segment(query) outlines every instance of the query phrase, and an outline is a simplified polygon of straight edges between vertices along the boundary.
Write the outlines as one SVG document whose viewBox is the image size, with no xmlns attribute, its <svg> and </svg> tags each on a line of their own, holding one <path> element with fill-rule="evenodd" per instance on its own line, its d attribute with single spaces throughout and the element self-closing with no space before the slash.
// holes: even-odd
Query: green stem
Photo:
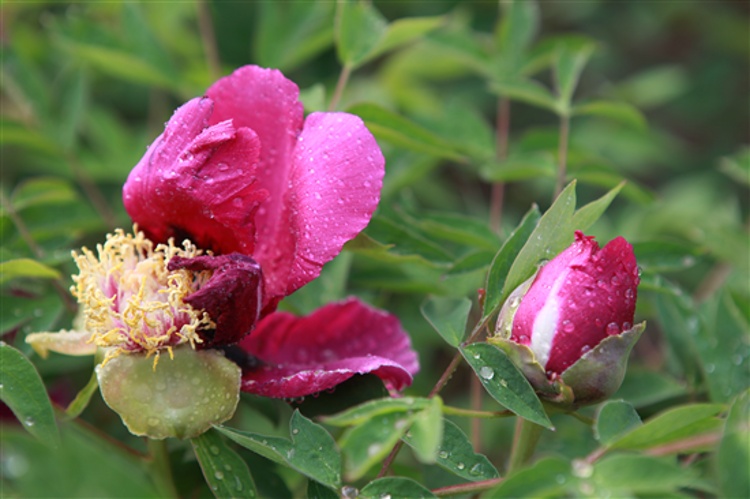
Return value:
<svg viewBox="0 0 750 499">
<path fill-rule="evenodd" d="M 558 149 L 558 164 L 557 179 L 554 194 L 555 199 L 562 191 L 565 183 L 567 171 L 567 160 L 570 118 L 567 114 L 560 117 L 560 127 Z"/>
<path fill-rule="evenodd" d="M 179 496 L 175 487 L 165 440 L 157 440 L 148 438 L 147 445 L 149 450 L 150 462 L 149 470 L 152 479 L 158 490 L 161 497 L 178 498 Z"/>
<path fill-rule="evenodd" d="M 339 76 L 335 90 L 331 100 L 329 104 L 328 111 L 332 111 L 335 110 L 342 96 L 344 88 L 345 88 L 351 73 L 352 68 L 348 65 L 344 65 Z"/>
<path fill-rule="evenodd" d="M 462 495 L 475 494 L 492 488 L 500 484 L 503 480 L 503 478 L 496 478 L 474 482 L 465 483 L 438 488 L 431 491 L 434 495 L 440 497 L 458 495 Z"/>
<path fill-rule="evenodd" d="M 530 459 L 533 454 L 541 434 L 543 427 L 519 417 L 516 424 L 508 468 L 508 474 L 512 473 L 525 465 Z"/>
<path fill-rule="evenodd" d="M 515 414 L 508 410 L 500 411 L 485 411 L 465 409 L 449 406 L 443 406 L 442 410 L 443 414 L 475 418 L 490 419 L 509 417 Z"/>
</svg>

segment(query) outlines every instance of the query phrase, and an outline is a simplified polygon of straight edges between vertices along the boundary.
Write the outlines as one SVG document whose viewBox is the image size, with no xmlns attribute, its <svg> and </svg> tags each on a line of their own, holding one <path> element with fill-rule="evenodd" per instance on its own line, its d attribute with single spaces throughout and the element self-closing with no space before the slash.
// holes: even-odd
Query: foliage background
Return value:
<svg viewBox="0 0 750 499">
<path fill-rule="evenodd" d="M 649 480 L 635 472 L 610 485 L 617 469 L 647 470 L 651 461 L 597 469 L 587 489 L 573 467 L 557 464 L 583 458 L 602 445 L 585 426 L 571 418 L 554 418 L 558 431 L 542 435 L 535 474 L 563 488 L 535 488 L 521 477 L 499 495 L 620 494 L 729 495 L 747 486 L 747 469 L 727 455 L 729 438 L 747 439 L 747 429 L 722 432 L 729 404 L 748 387 L 750 275 L 748 224 L 750 155 L 748 2 L 611 2 L 593 0 L 582 2 L 540 2 L 537 29 L 531 22 L 510 48 L 493 35 L 503 19 L 495 2 L 372 2 L 388 21 L 414 16 L 435 16 L 411 42 L 358 63 L 336 108 L 361 114 L 380 141 L 388 162 L 382 204 L 366 234 L 325 269 L 322 277 L 288 299 L 282 306 L 301 314 L 353 293 L 398 315 L 412 337 L 423 367 L 408 394 L 427 394 L 454 355 L 418 311 L 428 295 L 476 300 L 493 256 L 533 202 L 547 210 L 553 198 L 560 120 L 524 88 L 513 93 L 508 84 L 518 58 L 541 57 L 532 78 L 549 88 L 555 81 L 544 51 L 555 39 L 595 49 L 583 71 L 573 100 L 617 103 L 571 120 L 567 180 L 577 179 L 579 207 L 627 179 L 628 183 L 606 213 L 589 231 L 602 243 L 620 234 L 634 243 L 643 274 L 637 317 L 650 323 L 634 353 L 629 374 L 619 394 L 645 420 L 670 409 L 705 403 L 723 404 L 682 437 L 721 434 L 660 461 L 671 468 L 665 480 Z M 0 219 L 3 340 L 29 355 L 41 374 L 53 400 L 64 407 L 91 376 L 91 360 L 60 357 L 38 360 L 23 343 L 25 333 L 70 327 L 74 312 L 65 291 L 74 270 L 69 250 L 101 241 L 108 230 L 130 225 L 120 199 L 123 180 L 176 107 L 234 68 L 250 63 L 279 68 L 301 87 L 307 111 L 327 108 L 340 74 L 342 50 L 356 51 L 355 43 L 335 28 L 333 2 L 217 2 L 177 2 L 4 2 L 2 9 L 2 215 Z M 11 413 L 3 421 L 2 490 L 12 496 L 140 496 L 156 494 L 147 466 L 121 445 L 146 453 L 145 443 L 129 435 L 96 394 L 76 424 L 63 424 L 64 447 L 52 453 L 15 424 Z M 232 426 L 283 435 L 291 412 L 285 403 L 249 398 Z M 262 496 L 300 495 L 305 480 L 252 453 L 243 451 Z M 514 428 L 509 419 L 483 421 L 476 446 L 503 472 Z M 174 441 L 169 454 L 181 495 L 209 494 L 187 445 Z M 434 489 L 462 481 L 403 452 L 394 470 Z M 446 404 L 468 408 L 472 371 L 463 365 L 441 394 Z M 511 96 L 508 150 L 498 160 L 496 132 L 498 99 Z M 489 230 L 493 181 L 507 181 L 499 232 Z M 483 408 L 500 410 L 488 396 Z M 735 406 L 747 411 L 747 395 Z M 454 418 L 469 433 L 467 419 Z M 375 468 L 358 485 L 375 476 Z"/>
</svg>

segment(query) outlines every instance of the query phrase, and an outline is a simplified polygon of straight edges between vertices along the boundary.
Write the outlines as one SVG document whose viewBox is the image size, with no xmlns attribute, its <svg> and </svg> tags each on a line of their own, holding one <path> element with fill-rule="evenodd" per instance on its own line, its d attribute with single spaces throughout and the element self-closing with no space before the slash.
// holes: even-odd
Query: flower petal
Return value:
<svg viewBox="0 0 750 499">
<path fill-rule="evenodd" d="M 547 371 L 561 373 L 574 363 L 586 352 L 597 345 L 608 336 L 615 335 L 632 328 L 639 279 L 637 265 L 632 246 L 621 236 L 609 242 L 604 248 L 593 253 L 590 259 L 582 265 L 575 265 L 567 275 L 557 299 L 561 304 L 557 330 L 546 366 Z"/>
<path fill-rule="evenodd" d="M 188 296 L 184 301 L 198 310 L 205 310 L 216 325 L 215 330 L 208 334 L 202 330 L 203 348 L 235 343 L 253 330 L 259 317 L 262 297 L 262 275 L 260 266 L 250 257 L 236 253 L 228 255 L 212 256 L 200 256 L 192 258 L 174 257 L 167 263 L 170 271 L 182 268 L 196 272 L 209 270 L 214 272 L 207 282 L 196 292 Z"/>
<path fill-rule="evenodd" d="M 262 361 L 265 365 L 244 371 L 242 386 L 244 391 L 270 397 L 289 398 L 304 396 L 331 388 L 357 374 L 374 373 L 382 379 L 390 391 L 397 391 L 410 384 L 413 376 L 419 369 L 416 353 L 412 350 L 410 341 L 396 317 L 368 306 L 355 299 L 350 299 L 343 302 L 328 305 L 305 317 L 298 317 L 282 312 L 273 313 L 262 320 L 255 331 L 240 343 L 241 347 Z"/>
<path fill-rule="evenodd" d="M 141 160 L 131 172 L 123 189 L 123 202 L 132 219 L 152 240 L 164 242 L 171 237 L 181 239 L 188 237 L 201 248 L 226 253 L 237 251 L 251 255 L 255 236 L 255 228 L 252 215 L 268 194 L 256 184 L 260 143 L 255 132 L 247 128 L 237 128 L 229 121 L 221 122 L 207 128 L 213 105 L 210 99 L 193 99 L 178 109 L 166 125 L 165 132 L 155 140 Z"/>
</svg>

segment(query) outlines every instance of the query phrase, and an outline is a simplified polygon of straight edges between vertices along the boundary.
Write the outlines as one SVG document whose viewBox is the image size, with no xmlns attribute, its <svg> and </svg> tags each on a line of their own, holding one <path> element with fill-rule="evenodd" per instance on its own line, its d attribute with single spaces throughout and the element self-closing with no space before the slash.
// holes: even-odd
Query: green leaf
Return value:
<svg viewBox="0 0 750 499">
<path fill-rule="evenodd" d="M 417 225 L 428 237 L 442 239 L 473 248 L 482 248 L 494 251 L 500 243 L 496 234 L 488 228 L 486 221 L 458 214 L 429 212 L 418 216 Z"/>
<path fill-rule="evenodd" d="M 612 449 L 620 449 L 639 450 L 652 448 L 684 438 L 698 435 L 715 430 L 722 423 L 716 416 L 726 408 L 721 404 L 693 404 L 670 409 L 650 419 L 643 424 L 611 442 L 609 446 Z"/>
<path fill-rule="evenodd" d="M 370 2 L 359 1 L 339 0 L 337 7 L 335 29 L 335 34 L 338 56 L 343 65 L 351 68 L 355 68 L 364 62 L 387 31 L 387 21 Z"/>
<path fill-rule="evenodd" d="M 640 417 L 632 405 L 626 401 L 620 400 L 609 400 L 602 404 L 597 411 L 596 422 L 594 428 L 594 433 L 597 440 L 605 445 L 613 441 L 625 433 L 642 424 Z"/>
<path fill-rule="evenodd" d="M 22 278 L 32 278 L 57 279 L 62 276 L 57 270 L 32 259 L 26 258 L 21 258 L 0 262 L 0 284 L 3 284 L 13 279 Z"/>
<path fill-rule="evenodd" d="M 682 488 L 696 488 L 705 490 L 705 485 L 700 482 L 693 468 L 680 466 L 673 460 L 642 455 L 622 454 L 603 457 L 593 467 L 591 480 L 599 497 L 616 497 L 631 496 L 635 494 L 662 494 L 677 491 Z"/>
<path fill-rule="evenodd" d="M 502 2 L 503 15 L 498 26 L 496 37 L 499 48 L 505 57 L 521 55 L 531 44 L 536 36 L 539 28 L 539 8 L 535 0 L 512 0 L 508 2 Z"/>
<path fill-rule="evenodd" d="M 569 184 L 560 194 L 553 204 L 542 216 L 515 259 L 508 272 L 501 295 L 504 300 L 513 290 L 533 275 L 541 261 L 554 257 L 571 243 L 574 235 L 572 227 L 571 228 L 576 202 L 575 181 Z"/>
<path fill-rule="evenodd" d="M 734 402 L 730 408 L 725 424 L 723 434 L 716 456 L 718 479 L 721 492 L 718 496 L 725 497 L 745 497 L 750 489 L 750 476 L 747 471 L 750 467 L 750 448 L 748 444 L 750 440 L 750 428 L 747 427 L 750 420 L 750 391 L 746 389 Z"/>
<path fill-rule="evenodd" d="M 483 318 L 493 314 L 502 304 L 513 289 L 506 285 L 506 281 L 509 271 L 522 249 L 526 245 L 529 238 L 536 228 L 541 217 L 538 208 L 535 204 L 525 215 L 517 227 L 511 234 L 500 249 L 493 260 L 488 273 L 485 288 L 486 293 L 484 303 Z"/>
<path fill-rule="evenodd" d="M 686 388 L 684 382 L 679 381 L 666 374 L 657 372 L 636 366 L 631 366 L 628 370 L 622 385 L 618 391 L 613 396 L 627 400 L 635 407 L 644 407 L 680 397 L 686 395 Z M 645 386 L 649 387 L 649 390 L 642 390 Z"/>
<path fill-rule="evenodd" d="M 554 64 L 553 69 L 558 96 L 557 105 L 562 115 L 568 115 L 573 95 L 583 69 L 596 47 L 594 43 L 588 40 L 571 38 L 560 43 L 558 47 Z"/>
<path fill-rule="evenodd" d="M 60 438 L 51 403 L 41 378 L 32 363 L 20 352 L 4 342 L 0 342 L 0 380 L 0 398 L 12 411 L 28 432 L 47 444 L 53 447 L 59 445 Z"/>
<path fill-rule="evenodd" d="M 349 426 L 361 424 L 374 417 L 390 413 L 420 411 L 428 407 L 432 402 L 426 398 L 405 397 L 397 398 L 388 397 L 367 402 L 335 415 L 322 418 L 323 423 L 334 426 Z"/>
<path fill-rule="evenodd" d="M 367 227 L 367 235 L 385 244 L 391 243 L 390 247 L 382 248 L 383 244 L 380 245 L 382 249 L 387 249 L 388 256 L 397 255 L 401 257 L 415 256 L 435 265 L 447 265 L 453 261 L 452 256 L 440 245 L 421 234 L 417 228 L 410 224 L 408 219 L 397 220 L 383 216 L 375 216 Z"/>
<path fill-rule="evenodd" d="M 372 51 L 368 54 L 363 62 L 370 60 L 389 51 L 414 41 L 420 38 L 439 27 L 444 21 L 444 16 L 435 16 L 431 17 L 411 17 L 398 19 L 389 24 L 384 36 L 382 37 Z"/>
<path fill-rule="evenodd" d="M 747 388 L 750 375 L 750 326 L 728 291 L 724 289 L 703 304 L 700 311 L 701 326 L 695 339 L 698 354 L 701 361 L 702 375 L 705 380 L 712 401 L 727 403 Z"/>
<path fill-rule="evenodd" d="M 459 161 L 465 160 L 458 146 L 406 118 L 376 104 L 370 103 L 361 103 L 348 108 L 347 112 L 360 116 L 365 122 L 369 130 L 378 138 L 407 149 L 448 159 Z"/>
<path fill-rule="evenodd" d="M 516 79 L 512 80 L 507 80 L 493 81 L 491 84 L 491 90 L 501 96 L 506 97 L 512 100 L 522 102 L 530 105 L 557 112 L 558 104 L 556 100 L 549 90 L 538 82 L 528 79 Z"/>
<path fill-rule="evenodd" d="M 572 220 L 572 227 L 576 230 L 584 231 L 596 222 L 606 210 L 613 200 L 624 186 L 626 184 L 622 182 L 598 199 L 587 204 L 577 210 L 574 214 Z"/>
<path fill-rule="evenodd" d="M 359 479 L 375 464 L 381 462 L 403 436 L 414 421 L 418 413 L 401 411 L 379 414 L 345 431 L 339 443 L 344 457 L 344 467 L 346 479 L 352 481 Z"/>
<path fill-rule="evenodd" d="M 639 267 L 646 273 L 660 273 L 682 271 L 693 267 L 700 262 L 701 253 L 694 245 L 676 241 L 658 240 L 652 240 L 633 243 L 633 247 Z"/>
<path fill-rule="evenodd" d="M 517 415 L 548 429 L 554 429 L 540 401 L 529 382 L 510 360 L 505 353 L 493 345 L 485 343 L 475 343 L 461 348 L 461 353 L 477 375 L 480 381 L 490 395 L 499 403 Z"/>
<path fill-rule="evenodd" d="M 401 477 L 387 477 L 374 480 L 362 488 L 358 497 L 365 499 L 381 499 L 386 497 L 394 499 L 406 499 L 437 498 L 432 492 L 412 479 Z"/>
<path fill-rule="evenodd" d="M 515 498 L 526 497 L 530 498 L 547 497 L 565 497 L 564 492 L 567 482 L 571 481 L 571 465 L 569 460 L 558 457 L 547 457 L 539 460 L 529 467 L 523 468 L 507 477 L 499 486 L 489 491 L 486 497 L 499 498 Z"/>
<path fill-rule="evenodd" d="M 313 480 L 309 480 L 307 486 L 307 493 L 306 497 L 310 499 L 340 499 L 343 495 L 339 495 L 339 493 L 329 488 L 324 486 L 318 482 Z"/>
<path fill-rule="evenodd" d="M 310 478 L 334 489 L 338 489 L 341 484 L 341 458 L 332 437 L 325 429 L 301 415 L 299 411 L 295 411 L 290 421 L 291 441 L 283 438 L 266 436 L 223 427 L 215 428 L 220 432 L 238 444 L 273 461 L 290 467 Z"/>
<path fill-rule="evenodd" d="M 228 497 L 242 497 L 253 498 L 257 497 L 256 487 L 247 465 L 240 456 L 226 445 L 221 437 L 213 430 L 191 439 L 192 446 L 203 473 L 205 479 L 215 497 L 219 498 Z"/>
<path fill-rule="evenodd" d="M 429 405 L 423 410 L 418 413 L 414 419 L 411 427 L 408 432 L 411 436 L 410 443 L 415 452 L 417 459 L 423 463 L 431 464 L 436 461 L 439 447 L 443 437 L 442 400 L 437 396 L 430 399 Z"/>
<path fill-rule="evenodd" d="M 430 297 L 420 308 L 423 316 L 449 345 L 456 347 L 460 344 L 464 337 L 468 315 L 472 306 L 471 300 L 464 297 L 460 298 L 444 297 Z"/>
<path fill-rule="evenodd" d="M 574 106 L 572 115 L 584 115 L 604 117 L 614 120 L 638 130 L 645 130 L 648 126 L 645 118 L 639 110 L 633 106 L 624 102 L 608 101 L 594 101 Z"/>
<path fill-rule="evenodd" d="M 78 200 L 79 196 L 70 182 L 64 179 L 52 177 L 35 177 L 24 181 L 18 184 L 13 191 L 11 198 L 11 202 L 14 209 L 18 212 L 30 207 L 73 202 Z"/>
<path fill-rule="evenodd" d="M 486 272 L 492 261 L 496 253 L 493 251 L 483 251 L 472 252 L 458 258 L 451 267 L 446 276 L 456 276 L 476 271 L 480 271 Z"/>
<path fill-rule="evenodd" d="M 543 151 L 533 151 L 535 152 L 517 153 L 511 155 L 502 162 L 494 162 L 483 165 L 480 169 L 480 174 L 483 179 L 490 182 L 508 182 L 531 179 L 542 177 L 548 177 L 552 178 L 555 176 L 557 165 L 554 155 L 549 152 Z"/>
<path fill-rule="evenodd" d="M 499 473 L 490 461 L 482 454 L 475 453 L 471 443 L 468 438 L 456 424 L 444 418 L 442 439 L 437 455 L 436 463 L 441 467 L 460 477 L 472 481 L 476 481 L 492 479 L 499 477 Z M 412 445 L 412 439 L 408 434 L 403 439 L 408 445 Z"/>
<path fill-rule="evenodd" d="M 334 2 L 262 2 L 258 4 L 260 17 L 255 25 L 255 41 L 252 45 L 258 64 L 265 67 L 278 68 L 285 71 L 291 70 L 325 50 L 334 42 L 333 22 Z"/>
<path fill-rule="evenodd" d="M 65 417 L 69 419 L 75 419 L 83 412 L 88 405 L 91 398 L 99 386 L 96 372 L 94 370 L 87 384 L 79 392 L 74 399 L 68 406 L 65 411 Z"/>
</svg>

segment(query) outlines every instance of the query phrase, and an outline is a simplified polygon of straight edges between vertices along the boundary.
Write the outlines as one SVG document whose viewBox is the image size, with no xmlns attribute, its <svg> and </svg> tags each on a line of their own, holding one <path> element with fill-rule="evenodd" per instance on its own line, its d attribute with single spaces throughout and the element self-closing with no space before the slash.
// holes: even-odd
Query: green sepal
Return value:
<svg viewBox="0 0 750 499">
<path fill-rule="evenodd" d="M 208 430 L 211 426 L 228 420 L 234 413 L 239 401 L 241 369 L 217 350 L 207 350 L 195 351 L 187 345 L 173 349 L 174 358 L 170 359 L 165 352 L 156 365 L 154 359 L 143 354 L 122 354 L 109 360 L 103 365 L 97 366 L 96 371 L 103 398 L 109 407 L 118 413 L 131 433 L 156 439 L 171 437 L 182 438 L 194 438 Z"/>
<path fill-rule="evenodd" d="M 561 378 L 564 383 L 574 389 L 576 406 L 593 404 L 609 397 L 619 388 L 624 378 L 628 359 L 631 350 L 645 329 L 647 323 L 643 322 L 617 335 L 609 336 L 603 340 L 595 347 L 586 353 L 576 362 L 563 372 Z"/>
</svg>

